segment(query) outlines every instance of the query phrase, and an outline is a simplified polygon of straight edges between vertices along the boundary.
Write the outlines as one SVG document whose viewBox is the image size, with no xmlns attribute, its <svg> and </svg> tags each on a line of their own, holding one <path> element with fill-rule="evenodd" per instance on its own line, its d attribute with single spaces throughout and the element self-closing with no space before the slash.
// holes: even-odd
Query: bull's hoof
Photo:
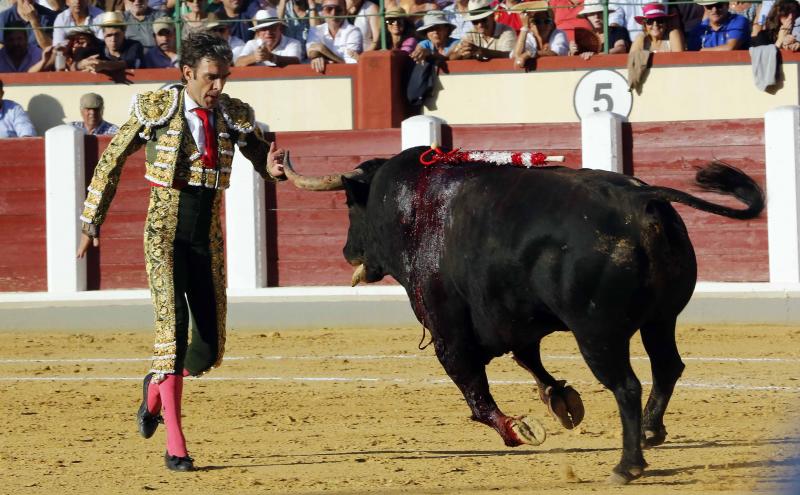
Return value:
<svg viewBox="0 0 800 495">
<path fill-rule="evenodd" d="M 510 425 L 511 430 L 519 442 L 517 445 L 524 444 L 537 446 L 543 443 L 546 438 L 546 431 L 543 425 L 538 421 L 532 418 L 524 416 L 517 418 L 511 418 Z"/>
<path fill-rule="evenodd" d="M 581 423 L 584 417 L 585 411 L 579 393 L 570 386 L 564 386 L 565 381 L 559 381 L 555 387 L 551 386 L 546 388 L 540 395 L 554 418 L 560 422 L 565 429 L 572 429 Z"/>
<path fill-rule="evenodd" d="M 610 485 L 625 485 L 636 479 L 640 478 L 644 471 L 644 467 L 633 467 L 626 470 L 617 467 L 612 472 L 607 481 Z"/>
<path fill-rule="evenodd" d="M 666 427 L 661 426 L 656 428 L 647 428 L 643 430 L 642 435 L 641 446 L 645 449 L 655 447 L 663 444 L 667 435 Z"/>
</svg>

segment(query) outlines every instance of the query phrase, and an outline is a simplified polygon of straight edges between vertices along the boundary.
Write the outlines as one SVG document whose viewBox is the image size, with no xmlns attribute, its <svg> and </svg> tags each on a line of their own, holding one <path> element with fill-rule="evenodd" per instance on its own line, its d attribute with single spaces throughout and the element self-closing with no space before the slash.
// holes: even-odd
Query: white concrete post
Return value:
<svg viewBox="0 0 800 495">
<path fill-rule="evenodd" d="M 48 292 L 66 293 L 86 290 L 86 259 L 76 259 L 76 253 L 80 238 L 81 224 L 79 220 L 86 194 L 85 181 L 85 166 L 84 131 L 68 125 L 59 125 L 45 132 L 46 208 L 46 232 Z"/>
<path fill-rule="evenodd" d="M 765 114 L 765 146 L 768 213 L 769 271 L 771 283 L 800 283 L 800 200 L 800 172 L 800 106 L 793 106 L 777 107 Z"/>
<path fill-rule="evenodd" d="M 583 118 L 581 122 L 582 152 L 582 168 L 588 168 L 611 171 L 611 172 L 623 173 L 622 123 L 623 117 L 606 111 L 593 113 Z"/>
<path fill-rule="evenodd" d="M 265 287 L 267 279 L 266 248 L 265 201 L 265 182 L 254 170 L 252 163 L 243 156 L 237 147 L 234 157 L 232 167 L 231 184 L 226 193 L 225 200 L 226 243 L 227 247 L 227 277 L 228 287 L 232 289 L 249 289 Z"/>
<path fill-rule="evenodd" d="M 418 115 L 404 120 L 401 124 L 401 141 L 402 151 L 417 146 L 430 146 L 434 143 L 441 144 L 441 128 L 443 121 L 440 119 L 432 116 Z"/>
</svg>

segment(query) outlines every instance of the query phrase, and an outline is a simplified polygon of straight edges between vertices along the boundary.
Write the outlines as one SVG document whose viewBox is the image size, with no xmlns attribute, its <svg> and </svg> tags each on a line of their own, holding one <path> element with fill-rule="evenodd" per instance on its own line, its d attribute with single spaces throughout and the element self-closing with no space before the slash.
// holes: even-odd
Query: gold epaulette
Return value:
<svg viewBox="0 0 800 495">
<path fill-rule="evenodd" d="M 238 99 L 229 97 L 227 94 L 221 94 L 219 100 L 219 108 L 228 127 L 242 134 L 248 134 L 253 132 L 256 128 L 254 113 L 252 107 Z"/>
<path fill-rule="evenodd" d="M 131 112 L 145 128 L 140 136 L 145 139 L 150 139 L 152 127 L 159 127 L 168 123 L 175 113 L 179 104 L 179 99 L 180 90 L 176 87 L 172 87 L 167 89 L 161 89 L 147 92 L 135 95 L 132 102 Z"/>
</svg>

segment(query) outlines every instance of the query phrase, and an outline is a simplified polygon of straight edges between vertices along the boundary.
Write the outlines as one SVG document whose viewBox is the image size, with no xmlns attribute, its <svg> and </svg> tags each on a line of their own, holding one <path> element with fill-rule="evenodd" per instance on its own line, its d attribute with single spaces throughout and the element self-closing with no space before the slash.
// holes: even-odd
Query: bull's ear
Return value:
<svg viewBox="0 0 800 495">
<path fill-rule="evenodd" d="M 348 206 L 358 205 L 359 206 L 366 206 L 369 192 L 369 183 L 360 181 L 356 179 L 351 179 L 343 176 L 343 185 L 346 192 Z"/>
</svg>

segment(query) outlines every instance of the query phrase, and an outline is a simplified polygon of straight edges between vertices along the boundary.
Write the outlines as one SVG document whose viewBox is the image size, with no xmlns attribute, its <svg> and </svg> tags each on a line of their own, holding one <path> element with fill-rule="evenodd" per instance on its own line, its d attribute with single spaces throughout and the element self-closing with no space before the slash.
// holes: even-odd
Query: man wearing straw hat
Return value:
<svg viewBox="0 0 800 495">
<path fill-rule="evenodd" d="M 267 9 L 258 11 L 254 19 L 254 26 L 249 29 L 255 32 L 255 38 L 247 42 L 235 62 L 235 66 L 246 66 L 253 65 L 281 67 L 292 64 L 299 64 L 302 59 L 302 46 L 300 42 L 283 34 L 284 22 L 278 18 L 276 9 L 269 7 Z"/>
<path fill-rule="evenodd" d="M 162 416 L 168 438 L 164 461 L 167 468 L 174 471 L 194 470 L 193 458 L 189 457 L 181 424 L 181 406 L 184 376 L 201 376 L 221 364 L 225 348 L 226 294 L 223 239 L 220 214 L 224 190 L 229 186 L 235 144 L 266 181 L 283 180 L 282 151 L 265 141 L 250 106 L 222 92 L 232 64 L 232 51 L 224 40 L 208 32 L 193 32 L 184 39 L 181 64 L 182 85 L 142 93 L 134 97 L 129 118 L 104 151 L 95 169 L 81 216 L 83 231 L 77 257 L 83 257 L 91 246 L 99 246 L 100 230 L 115 194 L 126 158 L 140 148 L 145 147 L 145 179 L 150 185 L 150 198 L 144 234 L 145 262 L 155 315 L 155 340 L 150 371 L 143 380 L 143 399 L 136 416 L 139 432 L 145 438 L 153 437 Z"/>
<path fill-rule="evenodd" d="M 494 21 L 494 10 L 490 5 L 489 0 L 470 0 L 468 20 L 472 23 L 474 31 L 466 33 L 462 36 L 460 43 L 454 48 L 450 56 L 451 59 L 475 59 L 484 61 L 495 58 L 508 58 L 510 53 L 513 49 L 516 38 L 516 34 L 512 27 Z"/>
</svg>

